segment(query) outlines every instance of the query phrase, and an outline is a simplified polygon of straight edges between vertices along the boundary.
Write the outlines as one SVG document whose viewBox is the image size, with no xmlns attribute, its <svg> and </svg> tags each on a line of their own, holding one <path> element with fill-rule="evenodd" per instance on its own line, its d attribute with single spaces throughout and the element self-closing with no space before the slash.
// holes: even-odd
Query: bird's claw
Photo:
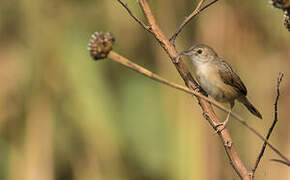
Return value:
<svg viewBox="0 0 290 180">
<path fill-rule="evenodd" d="M 213 134 L 217 134 L 222 132 L 226 127 L 227 122 L 223 122 L 218 124 L 215 126 L 215 133 Z"/>
</svg>

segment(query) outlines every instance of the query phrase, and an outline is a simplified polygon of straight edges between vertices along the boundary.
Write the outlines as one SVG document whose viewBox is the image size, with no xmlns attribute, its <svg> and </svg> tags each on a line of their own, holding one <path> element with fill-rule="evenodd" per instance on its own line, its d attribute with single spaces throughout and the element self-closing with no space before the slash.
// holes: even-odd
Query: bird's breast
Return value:
<svg viewBox="0 0 290 180">
<path fill-rule="evenodd" d="M 207 64 L 199 65 L 196 69 L 196 73 L 197 79 L 201 87 L 212 97 L 216 100 L 222 102 L 229 102 L 236 98 L 237 94 L 237 93 L 234 88 L 224 83 L 219 74 L 218 69 L 215 65 L 213 65 L 206 63 Z"/>
</svg>

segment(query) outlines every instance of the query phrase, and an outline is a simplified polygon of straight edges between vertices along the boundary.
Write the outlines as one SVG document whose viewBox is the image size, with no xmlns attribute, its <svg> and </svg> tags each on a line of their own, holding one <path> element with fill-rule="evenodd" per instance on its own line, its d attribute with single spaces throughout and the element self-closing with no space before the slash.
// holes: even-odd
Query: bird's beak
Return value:
<svg viewBox="0 0 290 180">
<path fill-rule="evenodd" d="M 190 50 L 184 50 L 186 51 L 182 51 L 179 55 L 189 55 Z"/>
</svg>

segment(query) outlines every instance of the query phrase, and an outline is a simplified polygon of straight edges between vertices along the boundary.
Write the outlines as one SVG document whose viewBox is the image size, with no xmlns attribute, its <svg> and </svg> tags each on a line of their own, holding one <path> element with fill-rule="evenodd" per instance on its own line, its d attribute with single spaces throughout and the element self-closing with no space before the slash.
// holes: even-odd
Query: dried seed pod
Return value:
<svg viewBox="0 0 290 180">
<path fill-rule="evenodd" d="M 273 5 L 275 7 L 281 9 L 283 9 L 284 5 L 284 0 L 270 0 L 269 3 Z"/>
<path fill-rule="evenodd" d="M 111 33 L 109 33 L 95 32 L 91 37 L 91 39 L 88 45 L 88 49 L 90 53 L 94 60 L 102 59 L 106 58 L 108 54 L 112 49 L 115 39 Z"/>
<path fill-rule="evenodd" d="M 284 11 L 284 24 L 287 30 L 290 31 L 290 0 L 272 0 L 268 1 L 273 5 L 273 7 L 280 9 L 283 11 Z"/>
<path fill-rule="evenodd" d="M 287 31 L 290 31 L 290 12 L 289 14 L 290 9 L 289 7 L 289 11 L 285 11 L 284 14 L 284 23 L 285 27 L 289 30 Z"/>
</svg>

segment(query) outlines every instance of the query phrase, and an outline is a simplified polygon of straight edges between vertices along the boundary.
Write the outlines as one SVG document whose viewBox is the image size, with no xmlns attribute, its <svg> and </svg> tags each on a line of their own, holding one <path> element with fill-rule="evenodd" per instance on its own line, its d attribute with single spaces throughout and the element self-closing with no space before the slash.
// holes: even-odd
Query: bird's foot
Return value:
<svg viewBox="0 0 290 180">
<path fill-rule="evenodd" d="M 217 124 L 215 127 L 215 135 L 216 133 L 220 133 L 226 128 L 226 124 L 228 123 L 230 117 L 231 111 L 232 110 L 230 110 L 225 121 Z"/>
<path fill-rule="evenodd" d="M 215 126 L 215 134 L 220 133 L 226 128 L 227 121 L 223 121 L 225 122 L 220 123 Z"/>
</svg>

